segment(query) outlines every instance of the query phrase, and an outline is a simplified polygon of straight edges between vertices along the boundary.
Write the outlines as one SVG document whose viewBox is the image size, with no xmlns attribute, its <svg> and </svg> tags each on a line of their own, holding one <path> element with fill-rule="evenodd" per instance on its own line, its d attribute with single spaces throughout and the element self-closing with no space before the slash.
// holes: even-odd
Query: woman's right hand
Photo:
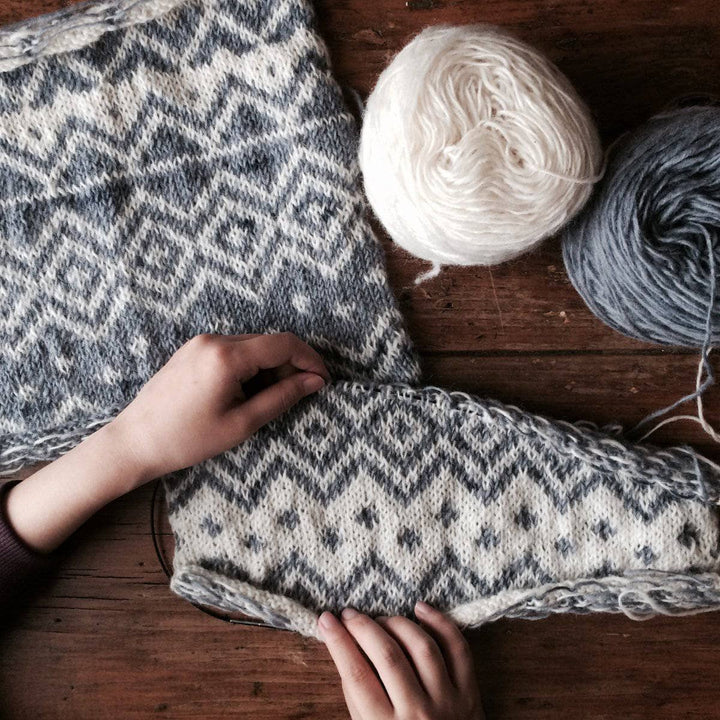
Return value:
<svg viewBox="0 0 720 720">
<path fill-rule="evenodd" d="M 342 623 L 329 612 L 323 613 L 318 621 L 320 633 L 340 674 L 344 695 L 352 720 L 483 720 L 484 716 L 469 646 L 459 629 L 441 613 L 424 603 L 417 603 L 415 612 L 422 626 L 404 617 L 378 618 L 374 620 L 349 608 L 342 612 Z"/>
</svg>

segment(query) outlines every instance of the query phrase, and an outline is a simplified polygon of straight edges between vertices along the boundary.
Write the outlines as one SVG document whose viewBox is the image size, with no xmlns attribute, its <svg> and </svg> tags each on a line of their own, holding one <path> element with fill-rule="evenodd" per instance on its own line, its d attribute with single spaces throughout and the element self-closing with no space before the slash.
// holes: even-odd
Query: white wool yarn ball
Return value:
<svg viewBox="0 0 720 720">
<path fill-rule="evenodd" d="M 518 256 L 557 231 L 580 210 L 589 197 L 603 160 L 598 133 L 588 111 L 565 76 L 552 63 L 535 50 L 498 29 L 484 25 L 438 26 L 425 29 L 398 53 L 379 78 L 365 108 L 359 154 L 367 197 L 374 211 L 394 241 L 414 255 L 439 265 L 492 265 Z"/>
</svg>

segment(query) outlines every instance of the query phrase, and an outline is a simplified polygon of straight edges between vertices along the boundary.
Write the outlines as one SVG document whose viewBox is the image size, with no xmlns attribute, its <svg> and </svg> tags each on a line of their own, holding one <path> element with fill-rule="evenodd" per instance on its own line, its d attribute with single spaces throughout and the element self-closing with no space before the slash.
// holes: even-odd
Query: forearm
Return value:
<svg viewBox="0 0 720 720">
<path fill-rule="evenodd" d="M 114 423 L 110 423 L 87 438 L 75 448 L 54 462 L 44 467 L 8 491 L 5 498 L 5 517 L 18 536 L 31 548 L 40 552 L 50 552 L 56 548 L 91 516 L 110 501 L 131 490 L 147 479 L 124 443 L 120 430 Z"/>
<path fill-rule="evenodd" d="M 32 549 L 46 553 L 56 548 L 95 512 L 112 500 L 155 477 L 193 465 L 237 445 L 248 438 L 257 428 L 274 419 L 329 380 L 329 374 L 317 352 L 288 332 L 271 335 L 201 335 L 187 342 L 146 384 L 135 399 L 112 421 L 65 455 L 12 488 L 6 494 L 5 517 L 17 536 Z M 243 385 L 257 376 L 260 371 L 270 374 L 276 380 L 251 397 L 245 397 Z"/>
</svg>

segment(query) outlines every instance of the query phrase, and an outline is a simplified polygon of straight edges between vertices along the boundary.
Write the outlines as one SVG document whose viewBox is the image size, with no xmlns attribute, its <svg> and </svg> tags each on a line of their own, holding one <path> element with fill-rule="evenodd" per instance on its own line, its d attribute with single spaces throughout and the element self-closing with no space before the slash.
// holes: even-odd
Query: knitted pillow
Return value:
<svg viewBox="0 0 720 720">
<path fill-rule="evenodd" d="M 322 351 L 337 381 L 237 448 L 168 479 L 168 504 L 176 542 L 172 589 L 192 601 L 245 612 L 313 636 L 318 612 L 350 605 L 372 613 L 407 613 L 417 598 L 428 599 L 467 625 L 505 615 L 532 617 L 562 611 L 690 612 L 720 606 L 717 468 L 687 449 L 663 451 L 631 447 L 593 431 L 542 419 L 496 403 L 404 385 L 418 383 L 418 365 L 387 283 L 380 248 L 367 225 L 356 160 L 357 131 L 330 72 L 326 50 L 314 29 L 312 11 L 304 0 L 115 0 L 65 11 L 0 32 L 0 311 L 0 472 L 9 473 L 30 461 L 55 458 L 121 409 L 182 342 L 197 332 L 295 331 Z"/>
</svg>

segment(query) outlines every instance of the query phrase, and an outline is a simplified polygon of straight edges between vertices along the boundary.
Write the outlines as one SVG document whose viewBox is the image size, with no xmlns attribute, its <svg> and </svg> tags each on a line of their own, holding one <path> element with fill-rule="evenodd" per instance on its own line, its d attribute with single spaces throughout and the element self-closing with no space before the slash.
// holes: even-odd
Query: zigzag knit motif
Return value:
<svg viewBox="0 0 720 720">
<path fill-rule="evenodd" d="M 417 363 L 387 282 L 382 252 L 365 219 L 366 207 L 356 162 L 357 128 L 330 73 L 326 50 L 312 29 L 312 12 L 303 2 L 189 2 L 153 21 L 106 34 L 86 48 L 59 55 L 46 55 L 0 75 L 0 390 L 0 471 L 11 472 L 31 460 L 50 460 L 121 409 L 182 343 L 199 332 L 239 333 L 291 330 L 320 349 L 333 376 L 412 382 L 418 379 Z M 112 16 L 119 25 L 127 12 L 144 15 L 168 5 L 148 2 L 111 14 L 111 5 L 89 6 L 0 34 L 8 66 L 17 65 L 24 47 L 36 48 L 90 23 L 94 36 Z"/>
<path fill-rule="evenodd" d="M 593 431 L 551 422 L 500 404 L 438 390 L 344 382 L 324 389 L 316 399 L 299 406 L 229 454 L 202 464 L 178 481 L 167 483 L 169 509 L 177 540 L 172 589 L 195 602 L 258 615 L 273 624 L 314 636 L 318 612 L 354 606 L 376 615 L 411 614 L 416 600 L 428 600 L 465 624 L 476 624 L 502 615 L 533 616 L 568 610 L 622 610 L 638 615 L 712 608 L 720 602 L 720 530 L 716 511 L 709 504 L 717 501 L 720 487 L 712 466 L 700 464 L 693 452 L 632 447 Z"/>
<path fill-rule="evenodd" d="M 336 381 L 237 448 L 167 479 L 168 508 L 177 544 L 171 588 L 190 601 L 250 614 L 312 636 L 319 611 L 351 605 L 371 613 L 407 613 L 419 597 L 434 603 L 462 624 L 476 624 L 502 615 L 536 617 L 553 612 L 624 611 L 633 615 L 694 612 L 720 606 L 717 468 L 687 449 L 636 448 L 591 430 L 549 421 L 500 404 L 416 386 L 418 363 L 387 282 L 381 250 L 367 223 L 356 158 L 357 130 L 330 71 L 328 57 L 306 0 L 116 0 L 72 9 L 0 32 L 0 475 L 30 462 L 55 458 L 116 413 L 185 340 L 199 332 L 235 333 L 292 330 L 321 350 Z"/>
</svg>

